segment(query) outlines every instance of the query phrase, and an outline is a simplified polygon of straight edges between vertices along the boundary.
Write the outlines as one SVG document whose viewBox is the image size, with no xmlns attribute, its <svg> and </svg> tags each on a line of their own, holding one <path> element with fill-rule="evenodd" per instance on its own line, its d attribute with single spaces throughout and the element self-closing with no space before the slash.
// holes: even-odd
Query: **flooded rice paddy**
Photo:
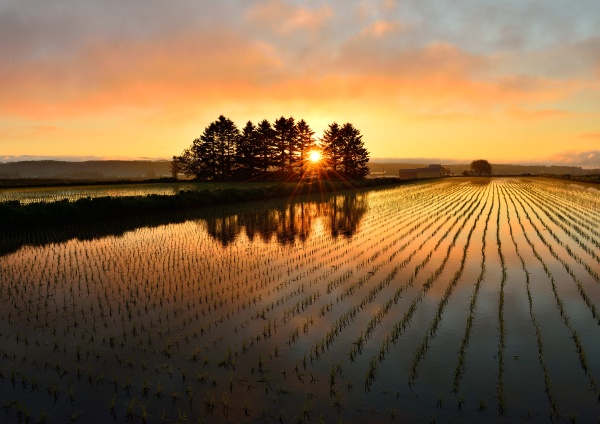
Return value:
<svg viewBox="0 0 600 424">
<path fill-rule="evenodd" d="M 583 186 L 542 179 L 475 179 L 456 178 L 369 191 L 210 208 L 193 213 L 98 224 L 77 228 L 22 231 L 2 236 L 0 264 L 0 422 L 85 423 L 130 422 L 479 422 L 552 421 L 599 422 L 600 410 L 600 194 Z"/>
<path fill-rule="evenodd" d="M 237 188 L 258 188 L 275 185 L 274 183 L 256 182 L 237 183 L 219 182 L 190 182 L 181 181 L 177 182 L 107 184 L 68 186 L 13 188 L 0 188 L 0 202 L 13 201 L 17 200 L 22 204 L 42 202 L 52 202 L 64 200 L 75 201 L 82 198 L 136 196 L 159 195 L 174 195 L 182 191 L 192 191 Z"/>
</svg>

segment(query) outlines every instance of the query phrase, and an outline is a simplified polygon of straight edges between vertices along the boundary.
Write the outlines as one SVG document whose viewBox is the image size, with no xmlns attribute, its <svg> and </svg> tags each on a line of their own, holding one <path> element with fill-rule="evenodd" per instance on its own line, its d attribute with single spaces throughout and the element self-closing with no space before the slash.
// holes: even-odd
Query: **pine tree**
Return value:
<svg viewBox="0 0 600 424">
<path fill-rule="evenodd" d="M 323 148 L 324 159 L 326 162 L 326 166 L 330 168 L 335 173 L 338 169 L 340 154 L 340 126 L 334 121 L 324 132 L 321 141 Z"/>
<path fill-rule="evenodd" d="M 369 170 L 367 164 L 369 160 L 369 153 L 364 147 L 361 134 L 359 130 L 355 128 L 352 124 L 347 123 L 342 126 L 339 136 L 340 140 L 341 167 L 342 171 L 347 177 L 354 178 L 363 178 L 368 174 Z"/>
<path fill-rule="evenodd" d="M 314 149 L 316 145 L 314 137 L 314 132 L 306 122 L 302 119 L 296 123 L 296 138 L 297 154 L 294 161 L 296 166 L 299 168 L 301 174 L 303 176 L 309 152 Z"/>
<path fill-rule="evenodd" d="M 249 120 L 243 129 L 241 135 L 238 139 L 236 150 L 236 157 L 235 161 L 236 165 L 236 175 L 243 179 L 250 179 L 259 175 L 261 166 L 260 159 L 260 147 L 258 139 L 257 127 Z"/>
<path fill-rule="evenodd" d="M 266 174 L 274 163 L 272 155 L 272 147 L 274 144 L 274 132 L 273 128 L 268 120 L 264 119 L 257 125 L 256 132 L 256 140 L 259 153 L 259 166 L 262 170 Z"/>
<path fill-rule="evenodd" d="M 207 127 L 199 138 L 195 139 L 189 149 L 185 150 L 183 155 L 179 157 L 179 159 L 185 172 L 194 176 L 199 179 L 208 180 L 221 180 L 230 179 L 233 175 L 235 160 L 235 149 L 240 133 L 234 122 L 222 115 L 217 120 L 213 122 Z"/>
<path fill-rule="evenodd" d="M 295 155 L 297 150 L 296 145 L 296 129 L 294 117 L 286 118 L 282 116 L 274 122 L 274 143 L 272 146 L 273 157 L 274 163 L 280 172 L 291 172 L 292 158 Z"/>
<path fill-rule="evenodd" d="M 305 175 L 309 152 L 316 147 L 314 132 L 303 119 L 296 123 L 293 117 L 276 119 L 274 126 L 266 119 L 255 125 L 249 120 L 241 133 L 232 120 L 221 115 L 216 121 L 212 122 L 181 156 L 173 158 L 173 166 L 177 165 L 185 173 L 204 180 L 250 179 L 262 174 L 273 176 L 273 171 L 277 171 L 280 177 L 288 177 L 294 174 Z M 321 142 L 323 149 L 323 160 L 319 166 L 319 170 L 326 170 L 339 177 L 352 178 L 363 178 L 368 172 L 369 153 L 365 148 L 359 130 L 349 123 L 340 126 L 334 121 L 324 132 Z"/>
<path fill-rule="evenodd" d="M 361 132 L 348 122 L 341 127 L 335 122 L 325 130 L 322 140 L 323 148 L 327 161 L 327 165 L 335 174 L 349 178 L 362 178 L 368 174 L 369 170 L 367 165 L 369 158 L 369 153 L 364 147 Z"/>
</svg>

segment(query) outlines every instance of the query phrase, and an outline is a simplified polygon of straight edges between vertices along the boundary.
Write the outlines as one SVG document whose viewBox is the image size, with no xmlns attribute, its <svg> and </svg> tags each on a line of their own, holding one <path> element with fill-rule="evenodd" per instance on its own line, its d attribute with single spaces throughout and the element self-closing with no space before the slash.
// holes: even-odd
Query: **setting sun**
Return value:
<svg viewBox="0 0 600 424">
<path fill-rule="evenodd" d="M 320 152 L 318 151 L 311 151 L 308 158 L 310 162 L 314 164 L 319 162 L 322 158 L 322 156 Z"/>
</svg>

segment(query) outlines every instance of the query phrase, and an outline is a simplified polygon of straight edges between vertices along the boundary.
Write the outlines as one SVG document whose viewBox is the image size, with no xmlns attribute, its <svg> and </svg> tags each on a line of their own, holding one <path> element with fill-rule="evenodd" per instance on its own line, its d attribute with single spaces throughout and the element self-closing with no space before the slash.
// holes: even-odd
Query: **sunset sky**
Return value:
<svg viewBox="0 0 600 424">
<path fill-rule="evenodd" d="M 600 0 L 392 0 L 370 1 L 266 0 L 161 1 L 153 0 L 0 0 L 0 162 L 24 157 L 119 158 L 167 158 L 180 153 L 221 113 L 242 127 L 247 120 L 275 119 L 283 115 L 306 120 L 319 135 L 330 122 L 351 122 L 360 130 L 372 158 L 414 158 L 468 161 L 482 157 L 493 162 L 563 164 L 600 168 Z"/>
</svg>

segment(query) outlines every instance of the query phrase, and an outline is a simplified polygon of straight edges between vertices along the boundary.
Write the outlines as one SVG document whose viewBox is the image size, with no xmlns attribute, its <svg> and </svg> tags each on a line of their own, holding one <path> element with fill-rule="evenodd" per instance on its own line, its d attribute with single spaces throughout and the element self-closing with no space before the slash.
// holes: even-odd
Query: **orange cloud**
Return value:
<svg viewBox="0 0 600 424">
<path fill-rule="evenodd" d="M 246 19 L 256 24 L 270 28 L 277 33 L 282 34 L 286 34 L 298 30 L 302 30 L 312 32 L 322 28 L 324 24 L 332 18 L 333 14 L 333 9 L 329 6 L 323 6 L 318 9 L 310 9 L 291 5 L 280 0 L 269 0 L 271 1 L 259 4 L 250 9 L 246 13 Z"/>
<path fill-rule="evenodd" d="M 8 128 L 0 129 L 0 135 L 4 137 L 17 138 L 28 138 L 33 137 L 44 136 L 50 133 L 57 131 L 59 129 L 55 126 L 51 125 L 42 125 L 22 126 L 18 125 Z"/>
<path fill-rule="evenodd" d="M 399 23 L 394 21 L 377 20 L 362 30 L 359 35 L 373 38 L 377 39 L 400 31 L 405 28 Z"/>
<path fill-rule="evenodd" d="M 62 56 L 42 56 L 26 61 L 0 64 L 0 78 L 3 82 L 0 116 L 19 116 L 22 123 L 2 132 L 12 150 L 0 153 L 18 154 L 20 140 L 36 140 L 28 153 L 47 153 L 50 145 L 59 146 L 60 139 L 87 140 L 95 146 L 93 152 L 102 155 L 125 155 L 122 140 L 144 140 L 147 155 L 169 157 L 180 152 L 203 127 L 222 113 L 239 122 L 288 115 L 305 118 L 319 134 L 330 121 L 351 121 L 365 131 L 365 140 L 372 144 L 371 151 L 379 156 L 408 154 L 408 146 L 390 148 L 389 142 L 410 138 L 420 142 L 411 145 L 415 155 L 426 154 L 415 147 L 433 149 L 440 154 L 456 154 L 456 148 L 434 145 L 437 137 L 470 140 L 479 139 L 491 130 L 498 139 L 512 137 L 520 144 L 523 140 L 517 134 L 518 128 L 529 135 L 527 126 L 557 117 L 571 119 L 569 113 L 561 109 L 560 101 L 591 85 L 589 80 L 543 76 L 498 71 L 497 58 L 468 52 L 448 43 L 436 42 L 420 47 L 397 46 L 397 36 L 403 25 L 379 19 L 333 50 L 317 44 L 302 55 L 291 53 L 275 40 L 260 39 L 230 28 L 205 28 L 148 39 L 136 38 L 96 41 Z M 281 2 L 273 1 L 248 19 L 255 25 L 268 17 L 291 11 L 285 27 L 277 28 L 287 35 L 295 31 L 319 31 L 328 18 L 298 7 L 284 10 Z M 58 126 L 57 131 L 42 133 L 30 128 L 37 124 Z M 78 143 L 77 154 L 90 154 L 89 148 Z M 547 141 L 549 131 L 540 127 L 534 130 Z M 398 119 L 402 119 L 404 129 L 393 128 Z M 70 153 L 56 147 L 56 154 Z M 135 157 L 142 154 L 132 145 Z M 97 142 L 111 138 L 111 144 Z"/>
<path fill-rule="evenodd" d="M 574 113 L 569 111 L 556 109 L 537 109 L 531 110 L 518 107 L 509 107 L 507 113 L 512 117 L 522 120 L 530 121 L 548 119 L 564 118 L 573 115 Z"/>
<path fill-rule="evenodd" d="M 587 134 L 583 134 L 579 135 L 580 138 L 593 139 L 600 139 L 600 133 L 585 133 Z"/>
<path fill-rule="evenodd" d="M 91 45 L 67 58 L 57 61 L 51 59 L 0 68 L 0 77 L 5 82 L 0 109 L 1 113 L 25 116 L 30 118 L 59 117 L 87 114 L 116 109 L 147 109 L 167 107 L 171 104 L 202 102 L 206 98 L 230 96 L 241 86 L 252 86 L 258 89 L 267 81 L 274 82 L 281 78 L 281 64 L 267 44 L 244 39 L 235 33 L 224 31 L 214 31 L 209 33 L 182 35 L 170 40 L 127 41 L 117 44 L 105 42 Z"/>
<path fill-rule="evenodd" d="M 130 41 L 119 44 L 103 43 L 92 45 L 65 60 L 30 63 L 7 72 L 6 66 L 0 72 L 5 85 L 0 112 L 34 118 L 77 116 L 114 110 L 131 111 L 151 111 L 189 116 L 190 110 L 213 109 L 215 104 L 242 103 L 326 105 L 346 102 L 379 105 L 403 109 L 405 113 L 428 115 L 439 113 L 439 117 L 474 115 L 506 109 L 522 117 L 538 103 L 559 99 L 583 86 L 580 81 L 564 81 L 523 76 L 484 76 L 489 67 L 486 57 L 468 54 L 451 45 L 440 43 L 387 56 L 370 48 L 364 40 L 354 40 L 334 59 L 319 51 L 314 58 L 319 68 L 305 70 L 284 56 L 276 47 L 265 42 L 245 39 L 238 33 L 225 30 L 214 30 L 206 33 L 190 34 L 148 42 Z M 528 116 L 539 118 L 550 115 L 550 110 L 542 109 Z"/>
<path fill-rule="evenodd" d="M 54 6 L 19 2 L 0 15 L 0 52 L 5 59 L 0 62 L 0 125 L 2 154 L 30 153 L 91 154 L 114 155 L 144 155 L 169 157 L 183 149 L 202 128 L 222 113 L 238 122 L 288 115 L 306 119 L 318 134 L 332 120 L 351 121 L 363 130 L 370 149 L 379 156 L 398 155 L 454 154 L 462 146 L 466 154 L 497 155 L 527 154 L 521 146 L 531 144 L 530 157 L 553 145 L 556 152 L 569 142 L 584 152 L 595 148 L 597 141 L 595 108 L 600 90 L 600 37 L 589 31 L 572 35 L 571 27 L 587 16 L 539 16 L 534 27 L 526 25 L 527 17 L 514 15 L 514 8 L 471 6 L 452 15 L 459 21 L 442 19 L 445 11 L 426 3 L 415 5 L 387 0 L 350 3 L 268 0 L 261 2 L 217 2 L 210 7 L 194 1 L 168 6 L 141 7 L 138 3 L 71 4 L 57 14 Z M 492 22 L 479 18 L 493 10 L 499 13 Z M 542 41 L 537 35 L 542 28 L 549 28 Z M 52 132 L 35 126 L 56 126 Z M 493 140 L 482 147 L 479 139 Z M 93 23 L 81 17 L 94 15 Z M 139 146 L 122 140 L 139 140 Z"/>
<path fill-rule="evenodd" d="M 600 168 L 600 150 L 589 150 L 587 151 L 568 151 L 559 153 L 551 157 L 553 163 L 564 165 L 582 166 L 585 168 Z"/>
<path fill-rule="evenodd" d="M 389 11 L 395 8 L 396 4 L 395 5 L 395 0 L 384 0 L 384 5 L 383 3 L 384 10 Z"/>
</svg>

